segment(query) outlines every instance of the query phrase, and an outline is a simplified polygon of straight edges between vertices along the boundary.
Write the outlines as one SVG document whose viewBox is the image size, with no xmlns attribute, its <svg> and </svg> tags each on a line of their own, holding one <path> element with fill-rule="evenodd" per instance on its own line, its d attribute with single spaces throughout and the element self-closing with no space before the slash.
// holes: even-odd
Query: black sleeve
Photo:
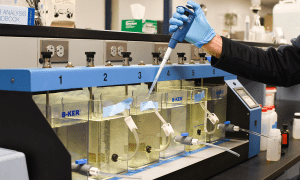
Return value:
<svg viewBox="0 0 300 180">
<path fill-rule="evenodd" d="M 225 71 L 245 78 L 251 80 L 260 82 L 271 85 L 289 87 L 300 83 L 300 36 L 296 39 L 291 40 L 292 45 L 288 45 L 280 46 L 277 51 L 274 47 L 270 47 L 266 50 L 260 49 L 261 48 L 250 47 L 223 37 L 222 38 L 223 42 L 222 53 L 219 59 L 212 57 L 211 62 L 212 66 L 221 69 Z"/>
</svg>

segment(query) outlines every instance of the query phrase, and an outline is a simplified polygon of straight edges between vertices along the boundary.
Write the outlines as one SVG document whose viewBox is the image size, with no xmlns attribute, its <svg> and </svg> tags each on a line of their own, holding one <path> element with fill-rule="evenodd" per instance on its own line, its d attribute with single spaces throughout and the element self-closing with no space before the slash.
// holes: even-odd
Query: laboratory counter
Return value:
<svg viewBox="0 0 300 180">
<path fill-rule="evenodd" d="M 282 129 L 282 124 L 287 124 L 289 125 L 288 129 L 290 132 L 289 140 L 290 139 L 289 147 L 281 149 L 286 153 L 282 155 L 280 160 L 276 162 L 268 162 L 266 159 L 266 151 L 260 153 L 256 156 L 215 176 L 209 179 L 212 180 L 217 180 L 222 179 L 231 180 L 241 179 L 248 180 L 252 180 L 267 179 L 265 180 L 274 179 L 295 179 L 295 175 L 289 175 L 286 173 L 291 171 L 290 170 L 296 171 L 297 174 L 299 174 L 300 148 L 300 140 L 293 139 L 292 134 L 292 124 L 295 112 L 300 112 L 300 101 L 280 100 L 275 102 L 275 108 L 278 115 L 278 128 Z"/>
</svg>

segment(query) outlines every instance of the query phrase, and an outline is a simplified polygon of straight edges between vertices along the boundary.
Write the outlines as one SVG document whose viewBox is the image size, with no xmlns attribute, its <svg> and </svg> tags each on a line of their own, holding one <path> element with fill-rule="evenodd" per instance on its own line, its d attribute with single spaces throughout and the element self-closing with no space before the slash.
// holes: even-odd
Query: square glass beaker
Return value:
<svg viewBox="0 0 300 180">
<path fill-rule="evenodd" d="M 172 138 L 169 147 L 164 151 L 160 152 L 160 157 L 163 159 L 171 158 L 171 157 L 185 153 L 185 150 L 184 145 L 177 143 L 172 140 L 175 136 L 180 136 L 182 132 L 183 133 L 186 132 L 187 109 L 187 91 L 185 90 L 159 89 L 161 90 L 158 91 L 163 92 L 162 109 L 161 114 L 163 118 L 164 118 L 166 122 L 171 124 L 174 130 L 174 134 L 173 137 L 167 137 L 164 131 L 161 128 L 161 148 L 165 147 L 168 142 L 169 138 Z"/>
<path fill-rule="evenodd" d="M 92 113 L 90 113 L 89 124 L 89 163 L 95 167 L 99 168 L 101 172 L 116 174 L 123 173 L 127 172 L 128 168 L 128 162 L 119 160 L 116 162 L 112 160 L 113 154 L 117 154 L 120 157 L 128 157 L 128 128 L 124 120 L 125 116 L 124 116 L 123 112 L 119 112 L 111 113 L 107 111 L 114 108 L 117 104 L 125 100 L 128 97 L 122 96 L 101 96 L 102 100 L 96 100 L 92 101 Z M 129 114 L 129 110 L 125 109 L 126 114 Z M 106 115 L 109 113 L 111 115 Z"/>
<path fill-rule="evenodd" d="M 188 95 L 187 116 L 187 131 L 189 134 L 189 136 L 199 140 L 203 142 L 207 141 L 205 140 L 206 134 L 204 130 L 204 124 L 206 117 L 207 119 L 207 114 L 204 109 L 200 106 L 200 102 L 205 107 L 207 107 L 207 89 L 205 88 L 197 88 L 189 86 L 187 87 L 183 87 L 183 88 L 188 90 Z M 186 151 L 191 151 L 196 150 L 202 147 L 204 147 L 205 146 L 200 144 L 198 145 L 191 145 L 193 146 L 186 145 L 185 147 Z"/>
<path fill-rule="evenodd" d="M 129 168 L 135 169 L 143 167 L 159 161 L 159 153 L 154 150 L 160 148 L 160 136 L 161 122 L 155 113 L 153 108 L 143 110 L 140 105 L 150 101 L 155 102 L 158 112 L 162 111 L 161 110 L 161 93 L 153 93 L 148 99 L 148 94 L 143 92 L 138 92 L 134 91 L 132 94 L 133 102 L 130 110 L 130 114 L 138 128 L 137 131 L 139 137 L 140 143 L 140 147 L 138 152 L 133 159 L 129 160 Z M 131 132 L 129 135 L 129 156 L 135 151 L 136 146 L 136 142 L 134 137 Z M 150 147 L 151 151 L 146 152 Z"/>
<path fill-rule="evenodd" d="M 210 84 L 212 85 L 208 85 L 204 86 L 208 89 L 208 94 L 207 109 L 212 113 L 216 114 L 219 119 L 219 123 L 223 123 L 226 121 L 227 101 L 227 85 L 218 85 Z M 216 129 L 215 133 L 206 136 L 206 141 L 209 142 L 213 142 L 219 140 L 221 140 L 225 138 L 225 136 L 224 132 L 220 129 Z M 213 131 L 214 127 L 212 123 L 208 121 L 207 126 L 207 130 L 209 131 Z"/>
<path fill-rule="evenodd" d="M 71 99 L 67 99 L 53 100 L 56 98 L 52 98 L 49 105 L 43 104 L 37 104 L 37 105 L 53 129 L 56 134 L 59 138 L 70 154 L 71 158 L 70 167 L 76 160 L 83 159 L 88 159 L 88 138 L 89 134 L 88 117 L 88 112 L 89 102 L 87 101 Z M 87 180 L 87 176 L 72 172 L 72 179 L 77 180 Z"/>
</svg>

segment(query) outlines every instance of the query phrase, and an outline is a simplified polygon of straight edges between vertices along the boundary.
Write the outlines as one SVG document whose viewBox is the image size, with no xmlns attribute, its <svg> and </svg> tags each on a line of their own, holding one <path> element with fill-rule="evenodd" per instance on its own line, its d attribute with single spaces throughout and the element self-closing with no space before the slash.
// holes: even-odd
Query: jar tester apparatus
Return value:
<svg viewBox="0 0 300 180">
<path fill-rule="evenodd" d="M 182 42 L 186 36 L 194 20 L 195 16 L 194 12 L 189 9 L 193 9 L 193 7 L 191 5 L 187 4 L 187 7 L 181 6 L 177 6 L 179 7 L 183 7 L 185 11 L 184 14 L 185 15 L 188 17 L 188 21 L 187 22 L 183 22 L 183 25 L 174 32 L 171 38 L 169 43 L 168 48 L 165 54 L 162 62 L 155 78 L 149 91 L 148 95 L 149 97 L 154 88 L 163 69 L 165 65 L 171 54 L 172 50 L 173 49 L 175 48 L 178 42 Z"/>
</svg>

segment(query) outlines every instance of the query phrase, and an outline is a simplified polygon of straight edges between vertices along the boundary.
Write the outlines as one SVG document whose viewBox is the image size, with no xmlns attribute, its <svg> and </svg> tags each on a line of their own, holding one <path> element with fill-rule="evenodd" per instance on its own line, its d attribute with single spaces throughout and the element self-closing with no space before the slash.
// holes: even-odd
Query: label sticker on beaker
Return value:
<svg viewBox="0 0 300 180">
<path fill-rule="evenodd" d="M 197 102 L 201 101 L 204 97 L 205 99 L 205 94 L 204 89 L 202 92 L 194 95 L 194 101 Z"/>
<path fill-rule="evenodd" d="M 110 106 L 104 107 L 103 110 L 103 118 L 113 116 L 122 112 L 126 110 L 126 109 L 130 109 L 130 104 L 131 104 L 133 100 L 132 98 L 129 98 L 117 104 Z"/>
</svg>

